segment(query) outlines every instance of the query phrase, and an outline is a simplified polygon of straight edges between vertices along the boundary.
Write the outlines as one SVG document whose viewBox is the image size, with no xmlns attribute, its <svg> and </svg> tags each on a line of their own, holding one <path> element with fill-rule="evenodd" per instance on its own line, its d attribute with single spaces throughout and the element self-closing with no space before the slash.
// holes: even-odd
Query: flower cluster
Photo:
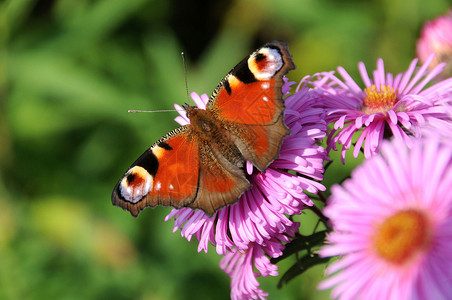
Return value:
<svg viewBox="0 0 452 300">
<path fill-rule="evenodd" d="M 354 147 L 354 157 L 363 147 L 366 160 L 354 170 L 350 178 L 341 185 L 334 185 L 323 213 L 329 218 L 332 231 L 327 237 L 327 243 L 320 251 L 321 257 L 340 257 L 329 265 L 326 271 L 328 278 L 319 284 L 320 289 L 333 288 L 332 297 L 342 299 L 452 299 L 452 196 L 450 189 L 452 182 L 452 79 L 447 77 L 444 61 L 450 60 L 452 49 L 452 19 L 449 14 L 427 24 L 418 43 L 418 54 L 423 63 L 415 72 L 417 60 L 413 61 L 406 72 L 394 76 L 384 71 L 383 61 L 379 59 L 372 78 L 368 77 L 364 64 L 360 63 L 359 68 L 365 88 L 360 88 L 342 68 L 337 69 L 343 80 L 331 73 L 324 73 L 325 83 L 321 88 L 325 93 L 327 116 L 327 122 L 335 125 L 327 140 L 329 149 L 336 149 L 337 144 L 342 145 L 342 159 L 344 163 L 345 152 L 351 147 L 353 134 L 362 129 Z M 446 79 L 431 83 L 436 76 Z"/>
<path fill-rule="evenodd" d="M 265 174 L 248 168 L 249 180 L 253 187 L 245 192 L 236 203 L 220 210 L 210 217 L 199 210 L 195 211 L 188 208 L 174 209 L 165 219 L 175 218 L 174 231 L 181 229 L 181 235 L 189 240 L 194 236 L 199 242 L 198 251 L 208 251 L 209 244 L 215 245 L 217 253 L 224 256 L 220 266 L 231 278 L 231 295 L 232 299 L 263 298 L 266 294 L 259 287 L 256 277 L 260 276 L 277 275 L 277 266 L 270 263 L 269 257 L 277 257 L 281 255 L 285 245 L 298 230 L 299 224 L 287 216 L 300 214 L 304 208 L 314 205 L 305 192 L 315 193 L 326 188 L 317 182 L 323 179 L 323 163 L 327 158 L 325 149 L 316 143 L 327 135 L 323 109 L 315 107 L 320 96 L 309 87 L 309 79 L 304 79 L 293 94 L 288 96 L 290 86 L 294 83 L 286 80 L 282 89 L 285 96 L 285 122 L 292 133 L 283 140 L 278 158 L 267 168 Z M 199 96 L 193 92 L 192 97 L 198 107 L 204 108 L 208 100 L 207 95 Z M 176 120 L 180 125 L 188 124 L 188 120 L 182 111 Z M 176 110 L 181 111 L 180 107 L 176 105 Z"/>
<path fill-rule="evenodd" d="M 327 267 L 328 278 L 319 285 L 321 289 L 333 288 L 332 297 L 343 299 L 452 299 L 452 195 L 449 190 L 452 185 L 452 79 L 445 76 L 445 55 L 452 53 L 452 19 L 449 14 L 427 25 L 417 46 L 422 63 L 419 67 L 417 58 L 412 61 L 406 71 L 394 75 L 386 71 L 383 60 L 378 58 L 376 69 L 369 74 L 363 62 L 358 64 L 362 85 L 356 82 L 343 67 L 338 67 L 337 72 L 325 72 L 305 77 L 291 93 L 291 86 L 295 84 L 284 79 L 285 123 L 292 133 L 283 140 L 278 157 L 263 173 L 256 170 L 247 162 L 247 175 L 252 188 L 244 192 L 236 203 L 218 210 L 213 216 L 207 216 L 203 211 L 186 208 L 172 210 L 165 220 L 174 219 L 174 232 L 179 231 L 189 241 L 195 238 L 198 242 L 198 252 L 207 252 L 210 245 L 214 246 L 218 254 L 223 256 L 220 266 L 231 279 L 231 299 L 265 299 L 268 294 L 259 288 L 258 276 L 278 276 L 278 268 L 271 259 L 283 256 L 287 244 L 296 239 L 306 238 L 301 248 L 289 248 L 292 254 L 307 250 L 307 256 L 311 265 L 322 263 L 329 257 L 341 257 Z M 363 152 L 365 160 L 342 185 L 334 185 L 324 210 L 314 209 L 329 232 L 323 247 L 325 232 L 317 232 L 310 237 L 322 237 L 312 246 L 308 237 L 298 234 L 301 224 L 292 219 L 314 204 L 309 195 L 318 194 L 322 200 L 324 163 L 329 161 L 328 153 L 341 147 L 341 160 L 344 165 L 347 151 L 353 148 L 354 158 Z M 204 109 L 209 99 L 206 95 L 191 94 L 198 108 Z M 175 120 L 182 125 L 188 124 L 189 120 L 180 106 L 175 105 L 180 114 Z M 323 139 L 326 145 L 326 149 L 319 144 Z M 445 34 L 439 31 L 448 27 Z M 315 252 L 319 248 L 320 259 Z"/>
<path fill-rule="evenodd" d="M 318 182 L 323 179 L 323 163 L 328 160 L 327 151 L 317 143 L 325 137 L 329 151 L 342 144 L 342 162 L 355 134 L 361 130 L 354 146 L 354 157 L 362 149 L 367 160 L 342 187 L 335 185 L 323 214 L 330 219 L 333 232 L 328 237 L 328 245 L 321 249 L 321 256 L 345 256 L 329 267 L 327 273 L 332 276 L 321 284 L 321 288 L 335 287 L 332 296 L 344 299 L 370 294 L 380 298 L 390 295 L 398 295 L 403 299 L 408 299 L 414 295 L 422 298 L 425 292 L 432 290 L 424 287 L 429 280 L 436 280 L 440 273 L 450 277 L 449 264 L 438 265 L 452 245 L 440 241 L 448 236 L 447 225 L 451 222 L 449 210 L 452 198 L 447 196 L 445 186 L 452 185 L 452 149 L 445 147 L 448 129 L 452 129 L 451 117 L 452 79 L 446 79 L 429 86 L 432 79 L 442 71 L 444 64 L 440 64 L 429 71 L 428 67 L 433 59 L 432 55 L 417 71 L 417 59 L 412 62 L 407 71 L 394 76 L 385 72 L 383 60 L 377 60 L 377 68 L 370 79 L 363 63 L 358 64 L 364 87 L 360 87 L 342 67 L 337 68 L 342 80 L 331 72 L 304 78 L 292 94 L 288 93 L 293 82 L 284 81 L 283 92 L 285 96 L 285 122 L 292 133 L 283 140 L 279 156 L 264 173 L 254 170 L 251 164 L 247 165 L 248 178 L 253 187 L 245 192 L 236 203 L 219 210 L 211 218 L 201 211 L 187 208 L 173 209 L 165 220 L 174 219 L 174 231 L 180 230 L 182 236 L 189 240 L 195 237 L 199 243 L 198 250 L 207 252 L 209 245 L 213 245 L 219 255 L 223 256 L 220 266 L 231 278 L 231 299 L 264 299 L 268 294 L 259 288 L 258 276 L 278 276 L 278 267 L 269 261 L 282 255 L 286 245 L 297 233 L 301 224 L 290 219 L 314 204 L 305 192 L 316 194 L 326 188 Z M 448 294 L 447 281 L 438 280 L 434 288 L 438 295 Z M 198 107 L 204 109 L 208 100 L 207 95 L 191 94 Z M 175 120 L 182 125 L 190 123 L 183 110 L 175 105 L 180 114 Z M 421 135 L 433 131 L 425 128 L 434 128 L 443 133 Z M 420 269 L 431 271 L 425 276 L 420 276 Z M 327 136 L 327 124 L 334 126 Z M 392 143 L 383 141 L 395 137 Z M 378 155 L 381 147 L 384 154 Z M 393 279 L 389 285 L 387 278 Z"/>
<path fill-rule="evenodd" d="M 450 65 L 452 62 L 452 11 L 447 14 L 439 17 L 432 21 L 426 23 L 422 29 L 421 34 L 416 46 L 417 54 L 422 62 L 426 62 L 430 55 L 434 52 L 435 56 L 432 62 L 432 66 L 434 67 L 444 62 L 449 64 L 442 74 L 443 77 L 448 77 L 452 76 L 452 69 Z"/>
</svg>

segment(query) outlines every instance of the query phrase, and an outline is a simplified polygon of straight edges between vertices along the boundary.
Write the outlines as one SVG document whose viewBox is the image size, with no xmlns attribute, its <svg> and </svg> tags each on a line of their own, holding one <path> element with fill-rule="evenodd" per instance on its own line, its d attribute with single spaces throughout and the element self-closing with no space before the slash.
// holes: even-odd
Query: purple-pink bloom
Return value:
<svg viewBox="0 0 452 300">
<path fill-rule="evenodd" d="M 323 163 L 327 158 L 325 149 L 315 143 L 326 135 L 326 125 L 324 121 L 324 109 L 314 107 L 318 102 L 319 94 L 312 92 L 309 86 L 309 80 L 303 80 L 293 95 L 286 97 L 285 123 L 292 133 L 284 139 L 280 149 L 279 157 L 267 168 L 265 173 L 259 172 L 248 165 L 247 169 L 249 174 L 248 179 L 253 187 L 245 192 L 236 203 L 219 210 L 211 217 L 205 215 L 203 211 L 186 208 L 172 210 L 165 220 L 175 219 L 174 231 L 181 230 L 181 235 L 190 241 L 194 236 L 199 242 L 198 251 L 203 250 L 207 253 L 209 244 L 215 246 L 218 254 L 230 257 L 234 253 L 247 254 L 248 259 L 252 257 L 250 262 L 256 266 L 258 262 L 253 258 L 262 257 L 257 255 L 256 249 L 269 256 L 273 256 L 284 248 L 282 242 L 289 242 L 282 236 L 291 235 L 299 224 L 290 219 L 287 215 L 298 215 L 305 208 L 314 204 L 305 192 L 315 193 L 326 188 L 318 182 L 323 179 Z M 234 268 L 229 268 L 227 272 L 232 278 L 231 295 L 238 299 L 249 295 L 237 296 L 249 289 L 239 288 L 235 283 L 240 281 L 235 276 L 253 276 L 248 278 L 251 282 L 257 282 L 255 277 L 278 274 L 274 265 L 275 272 L 254 274 L 247 269 L 238 270 L 235 263 Z M 199 96 L 192 92 L 192 97 L 198 107 L 204 108 L 208 100 L 207 95 Z M 180 116 L 175 119 L 182 125 L 187 124 L 188 120 L 182 111 Z M 282 89 L 283 94 L 287 96 L 291 84 L 285 80 L 285 84 Z M 303 175 L 298 177 L 294 172 Z M 269 251 L 278 248 L 277 252 Z M 176 106 L 177 111 L 182 109 Z"/>
<path fill-rule="evenodd" d="M 271 263 L 269 257 L 280 257 L 285 246 L 281 242 L 289 242 L 289 236 L 292 236 L 298 231 L 299 223 L 294 223 L 291 229 L 285 234 L 279 234 L 266 242 L 264 245 L 254 243 L 249 245 L 248 250 L 241 251 L 236 248 L 227 252 L 221 261 L 220 266 L 231 278 L 231 300 L 248 299 L 264 299 L 268 294 L 259 288 L 259 283 L 256 278 L 260 276 L 266 277 L 270 275 L 273 276 L 278 276 L 277 266 Z"/>
<path fill-rule="evenodd" d="M 428 120 L 427 125 L 422 128 L 422 136 L 428 137 L 433 136 L 440 138 L 443 142 L 448 143 L 452 146 L 452 103 L 450 98 L 438 104 L 444 109 L 444 110 L 449 117 L 449 119 L 445 120 L 440 119 L 432 118 Z"/>
<path fill-rule="evenodd" d="M 417 54 L 421 62 L 426 62 L 430 55 L 434 52 L 435 56 L 430 67 L 434 67 L 443 62 L 448 63 L 447 67 L 443 72 L 442 77 L 449 77 L 452 75 L 450 63 L 452 63 L 452 11 L 447 14 L 439 17 L 431 21 L 426 22 L 422 29 L 421 34 L 416 46 Z"/>
<path fill-rule="evenodd" d="M 338 260 L 329 265 L 326 272 L 329 277 L 318 286 L 322 289 L 333 288 L 332 297 L 338 299 L 452 299 L 452 194 L 449 190 L 452 186 L 452 144 L 434 135 L 428 135 L 422 138 L 414 139 L 410 150 L 402 140 L 387 141 L 383 144 L 381 154 L 373 157 L 354 170 L 350 179 L 341 186 L 333 186 L 332 193 L 324 210 L 324 214 L 329 217 L 334 231 L 326 237 L 328 244 L 319 251 L 321 256 L 340 256 Z"/>
<path fill-rule="evenodd" d="M 342 80 L 332 73 L 323 73 L 325 83 L 319 88 L 324 91 L 324 103 L 327 113 L 326 122 L 333 124 L 333 129 L 328 136 L 327 143 L 328 150 L 337 150 L 337 144 L 342 145 L 341 159 L 344 164 L 346 151 L 352 147 L 352 143 L 355 142 L 353 154 L 356 159 L 362 148 L 366 159 L 378 153 L 383 139 L 390 136 L 403 141 L 408 145 L 412 142 L 408 135 L 419 135 L 420 129 L 426 120 L 437 119 L 449 119 L 446 112 L 439 104 L 446 97 L 450 98 L 452 90 L 452 78 L 446 79 L 426 88 L 433 78 L 443 70 L 444 64 L 439 65 L 428 72 L 428 67 L 433 59 L 433 55 L 417 70 L 417 59 L 412 61 L 407 71 L 395 75 L 385 72 L 383 59 L 377 59 L 377 69 L 372 72 L 373 77 L 369 77 L 364 63 L 360 62 L 358 68 L 365 88 L 360 87 L 342 67 L 338 67 L 338 72 Z"/>
</svg>

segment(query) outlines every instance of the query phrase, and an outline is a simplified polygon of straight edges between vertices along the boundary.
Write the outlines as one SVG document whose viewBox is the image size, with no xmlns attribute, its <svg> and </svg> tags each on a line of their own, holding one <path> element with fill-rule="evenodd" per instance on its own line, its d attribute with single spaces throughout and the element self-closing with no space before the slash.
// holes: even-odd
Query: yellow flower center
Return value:
<svg viewBox="0 0 452 300">
<path fill-rule="evenodd" d="M 364 93 L 365 91 L 365 96 L 363 100 L 363 104 L 362 111 L 367 114 L 371 114 L 380 112 L 384 113 L 393 108 L 398 101 L 397 94 L 392 87 L 385 85 L 380 85 L 379 90 L 374 84 L 370 87 L 365 88 Z"/>
<path fill-rule="evenodd" d="M 411 209 L 400 211 L 384 220 L 377 228 L 373 240 L 373 246 L 378 256 L 392 264 L 397 265 L 403 265 L 410 261 L 420 253 L 427 249 L 431 240 L 431 225 L 428 218 L 425 213 L 419 210 Z"/>
</svg>

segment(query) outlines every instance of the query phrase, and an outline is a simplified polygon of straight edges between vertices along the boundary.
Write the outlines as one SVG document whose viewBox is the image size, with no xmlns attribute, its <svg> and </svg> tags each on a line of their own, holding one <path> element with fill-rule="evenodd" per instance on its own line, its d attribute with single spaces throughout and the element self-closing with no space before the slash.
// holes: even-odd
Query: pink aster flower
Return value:
<svg viewBox="0 0 452 300">
<path fill-rule="evenodd" d="M 260 276 L 266 277 L 270 275 L 273 276 L 278 276 L 277 266 L 271 263 L 269 257 L 278 257 L 282 255 L 282 251 L 285 246 L 280 242 L 289 242 L 289 236 L 294 236 L 294 233 L 298 231 L 299 223 L 294 223 L 292 229 L 285 234 L 279 234 L 266 242 L 265 245 L 255 244 L 250 244 L 247 251 L 241 251 L 236 248 L 228 252 L 220 262 L 220 266 L 231 278 L 231 299 L 235 300 L 242 299 L 264 299 L 268 294 L 259 288 L 259 283 L 256 278 Z"/>
<path fill-rule="evenodd" d="M 429 120 L 427 126 L 422 127 L 422 135 L 427 137 L 434 136 L 440 138 L 443 142 L 448 143 L 452 146 L 452 103 L 449 101 L 445 101 L 440 104 L 449 117 L 450 119 L 444 120 L 433 118 Z"/>
<path fill-rule="evenodd" d="M 452 13 L 450 12 L 446 15 L 441 16 L 431 21 L 426 22 L 422 29 L 421 34 L 416 47 L 418 57 L 420 58 L 421 62 L 426 62 L 430 55 L 434 52 L 435 56 L 430 67 L 434 67 L 443 62 L 449 63 L 447 67 L 443 72 L 443 77 L 448 77 L 452 76 L 452 69 L 451 65 L 452 61 Z"/>
<path fill-rule="evenodd" d="M 357 137 L 353 153 L 355 159 L 363 147 L 364 156 L 368 158 L 379 152 L 381 142 L 386 137 L 393 136 L 397 139 L 402 140 L 409 145 L 411 143 L 408 135 L 418 135 L 426 119 L 449 119 L 446 112 L 439 104 L 446 97 L 450 98 L 452 90 L 452 78 L 444 80 L 426 88 L 427 84 L 444 69 L 444 64 L 440 64 L 430 71 L 426 70 L 434 57 L 430 57 L 416 72 L 417 59 L 413 60 L 407 71 L 396 75 L 385 72 L 383 60 L 377 59 L 377 68 L 373 73 L 372 79 L 368 75 L 364 63 L 360 62 L 358 66 L 364 87 L 360 87 L 342 67 L 338 67 L 338 72 L 343 79 L 342 81 L 332 73 L 323 73 L 326 83 L 320 88 L 324 91 L 325 103 L 324 103 L 327 113 L 327 122 L 334 124 L 334 130 L 329 134 L 327 142 L 328 149 L 337 150 L 337 144 L 342 145 L 341 158 L 344 164 L 346 150 L 351 149 L 353 138 Z"/>
<path fill-rule="evenodd" d="M 414 140 L 410 150 L 401 140 L 383 143 L 382 154 L 365 161 L 342 186 L 335 185 L 332 189 L 332 194 L 323 213 L 330 218 L 334 230 L 327 238 L 328 244 L 320 250 L 320 256 L 340 256 L 340 258 L 329 266 L 326 271 L 329 278 L 322 282 L 319 287 L 325 289 L 334 287 L 332 294 L 333 298 L 342 299 L 452 299 L 452 194 L 449 190 L 452 186 L 452 145 L 434 136 Z"/>
<path fill-rule="evenodd" d="M 312 92 L 308 86 L 309 81 L 302 81 L 294 94 L 286 98 L 285 122 L 292 133 L 284 139 L 280 149 L 279 157 L 267 168 L 265 173 L 257 172 L 248 166 L 249 181 L 254 186 L 245 192 L 236 203 L 219 210 L 211 217 L 206 216 L 203 211 L 186 208 L 172 210 L 165 220 L 175 219 L 174 231 L 180 229 L 183 237 L 190 241 L 193 236 L 199 241 L 198 251 L 203 250 L 207 253 L 209 244 L 215 246 L 218 254 L 230 256 L 234 253 L 248 253 L 249 257 L 256 257 L 256 248 L 265 249 L 277 239 L 282 248 L 282 242 L 288 242 L 281 236 L 290 235 L 297 223 L 291 220 L 288 215 L 300 214 L 303 209 L 314 204 L 304 192 L 316 193 L 326 188 L 315 180 L 323 180 L 323 163 L 327 158 L 325 149 L 315 143 L 326 135 L 326 125 L 323 120 L 324 110 L 313 106 L 318 103 L 319 95 Z M 207 95 L 199 96 L 192 92 L 192 97 L 198 107 L 204 108 L 208 100 Z M 249 280 L 255 280 L 253 273 L 240 271 L 228 272 L 235 280 L 235 274 L 243 274 L 253 275 Z M 187 124 L 188 120 L 182 111 L 180 116 L 175 119 L 182 125 Z M 287 95 L 291 84 L 286 79 L 282 94 Z M 233 284 L 233 294 L 238 296 L 237 285 Z M 273 256 L 273 252 L 265 251 L 266 255 Z M 295 172 L 304 176 L 294 175 Z M 177 110 L 182 109 L 176 105 Z M 256 264 L 255 260 L 251 261 Z"/>
</svg>

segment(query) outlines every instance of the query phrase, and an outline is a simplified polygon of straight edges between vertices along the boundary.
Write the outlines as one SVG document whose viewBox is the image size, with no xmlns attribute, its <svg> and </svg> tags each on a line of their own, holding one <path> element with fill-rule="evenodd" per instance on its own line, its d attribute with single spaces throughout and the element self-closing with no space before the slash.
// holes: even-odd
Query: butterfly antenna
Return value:
<svg viewBox="0 0 452 300">
<path fill-rule="evenodd" d="M 191 102 L 191 99 L 189 95 L 187 75 L 186 61 L 184 52 L 181 52 L 182 59 L 184 70 L 185 84 L 187 100 L 189 102 Z M 146 113 L 165 112 L 185 111 L 187 110 L 185 109 L 181 109 L 183 110 L 155 110 L 151 111 L 145 110 L 128 110 L 129 113 Z M 187 105 L 183 105 L 183 108 L 186 108 L 187 106 L 191 106 L 187 103 L 184 103 Z"/>
<path fill-rule="evenodd" d="M 169 110 L 151 110 L 153 111 L 145 110 L 128 110 L 129 113 L 151 113 L 168 112 L 173 112 L 186 111 L 184 110 L 180 110 L 173 109 Z"/>
<path fill-rule="evenodd" d="M 188 101 L 187 104 L 192 101 L 189 95 L 188 84 L 188 80 L 186 64 L 185 53 L 183 52 L 181 52 L 181 54 L 184 70 L 185 84 L 187 100 Z"/>
</svg>

